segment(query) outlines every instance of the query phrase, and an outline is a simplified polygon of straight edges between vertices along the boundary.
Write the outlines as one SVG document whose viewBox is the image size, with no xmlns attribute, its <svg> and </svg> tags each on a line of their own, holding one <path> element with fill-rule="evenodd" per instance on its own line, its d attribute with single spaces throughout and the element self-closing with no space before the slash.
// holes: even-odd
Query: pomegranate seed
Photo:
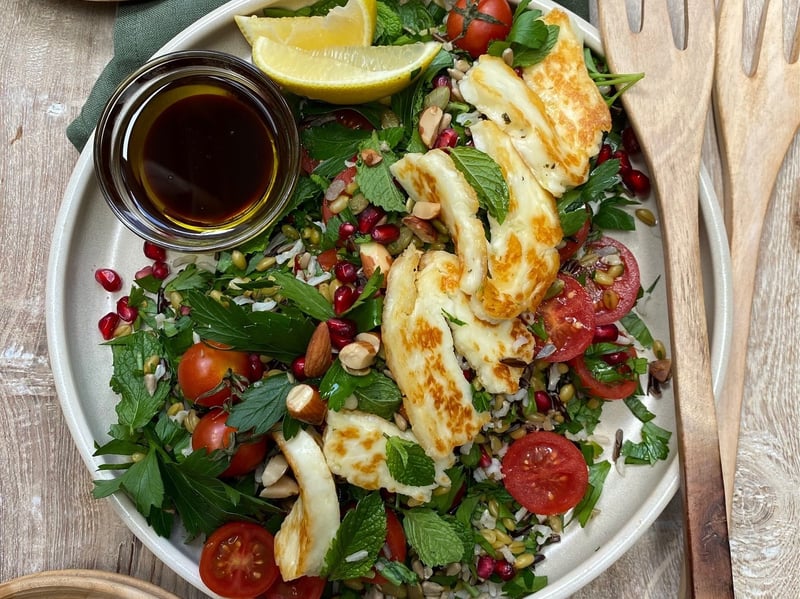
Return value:
<svg viewBox="0 0 800 599">
<path fill-rule="evenodd" d="M 121 320 L 129 323 L 135 321 L 138 315 L 138 309 L 129 305 L 129 296 L 123 296 L 117 301 L 116 306 L 117 313 Z"/>
<path fill-rule="evenodd" d="M 537 408 L 540 413 L 545 413 L 549 411 L 552 407 L 552 402 L 550 396 L 544 391 L 539 390 L 534 393 L 534 398 Z"/>
<path fill-rule="evenodd" d="M 483 555 L 478 558 L 476 566 L 476 573 L 479 578 L 483 579 L 487 579 L 494 573 L 496 565 L 496 560 L 487 555 Z"/>
<path fill-rule="evenodd" d="M 371 230 L 371 235 L 374 241 L 383 245 L 387 245 L 397 240 L 400 235 L 400 230 L 398 226 L 392 223 L 388 223 L 386 224 L 378 225 Z"/>
<path fill-rule="evenodd" d="M 108 268 L 102 268 L 97 270 L 96 270 L 94 275 L 96 280 L 106 291 L 113 292 L 119 291 L 122 287 L 122 279 L 116 271 Z"/>
<path fill-rule="evenodd" d="M 358 231 L 363 234 L 368 234 L 379 222 L 385 216 L 385 212 L 380 208 L 373 205 L 368 205 L 364 210 L 359 213 L 357 217 L 358 223 Z"/>
<path fill-rule="evenodd" d="M 247 378 L 252 382 L 258 381 L 262 378 L 264 371 L 264 366 L 258 354 L 253 353 L 248 355 L 248 369 Z"/>
<path fill-rule="evenodd" d="M 343 338 L 350 340 L 354 339 L 357 333 L 357 327 L 354 321 L 346 318 L 331 318 L 326 321 L 330 334 Z"/>
<path fill-rule="evenodd" d="M 514 577 L 515 573 L 514 568 L 512 564 L 504 560 L 498 560 L 495 566 L 494 571 L 502 580 L 507 581 Z"/>
<path fill-rule="evenodd" d="M 145 256 L 155 261 L 164 261 L 166 258 L 166 250 L 163 248 L 149 241 L 145 241 L 143 250 Z"/>
<path fill-rule="evenodd" d="M 617 339 L 619 332 L 618 328 L 615 324 L 611 323 L 609 324 L 601 325 L 597 325 L 594 332 L 593 343 L 612 342 Z"/>
<path fill-rule="evenodd" d="M 353 288 L 343 284 L 334 291 L 332 301 L 334 312 L 338 315 L 347 311 L 355 302 L 358 296 L 357 291 Z"/>
<path fill-rule="evenodd" d="M 630 190 L 638 197 L 646 197 L 650 194 L 651 188 L 651 183 L 649 177 L 638 169 L 632 169 L 623 176 L 623 181 Z"/>
<path fill-rule="evenodd" d="M 603 144 L 597 156 L 596 163 L 596 167 L 602 164 L 612 157 L 612 150 L 611 146 L 607 144 Z"/>
<path fill-rule="evenodd" d="M 166 279 L 169 274 L 169 267 L 166 262 L 158 261 L 153 264 L 152 271 L 152 275 L 157 279 L 162 280 Z"/>
<path fill-rule="evenodd" d="M 463 369 L 462 372 L 465 378 L 468 382 L 470 382 L 474 379 L 475 375 L 475 373 L 472 369 L 466 368 L 468 369 Z"/>
<path fill-rule="evenodd" d="M 492 463 L 492 457 L 488 453 L 485 448 L 481 447 L 481 454 L 478 462 L 478 466 L 482 468 L 488 468 Z"/>
<path fill-rule="evenodd" d="M 438 135 L 434 143 L 434 148 L 453 148 L 458 144 L 459 140 L 458 133 L 452 128 L 446 128 Z"/>
<path fill-rule="evenodd" d="M 617 149 L 612 155 L 612 157 L 619 160 L 620 164 L 620 175 L 624 178 L 626 173 L 630 172 L 632 168 L 628 154 L 623 150 Z"/>
<path fill-rule="evenodd" d="M 622 130 L 621 137 L 623 146 L 629 155 L 636 156 L 642 151 L 635 133 L 632 127 L 627 127 Z"/>
<path fill-rule="evenodd" d="M 98 327 L 104 340 L 108 340 L 112 339 L 115 331 L 119 323 L 120 318 L 115 312 L 109 312 L 99 320 Z"/>
<path fill-rule="evenodd" d="M 144 267 L 135 273 L 134 278 L 137 280 L 145 278 L 153 275 L 153 267 L 148 265 Z"/>
<path fill-rule="evenodd" d="M 332 333 L 330 336 L 332 348 L 338 351 L 342 349 L 346 346 L 354 341 L 354 337 L 344 336 Z"/>
<path fill-rule="evenodd" d="M 342 243 L 346 242 L 357 230 L 356 226 L 350 222 L 344 222 L 340 224 L 338 232 L 338 241 Z"/>
<path fill-rule="evenodd" d="M 523 78 L 524 72 L 522 68 L 522 67 L 517 66 L 519 67 L 514 67 L 514 71 L 518 77 Z"/>
<path fill-rule="evenodd" d="M 299 356 L 293 360 L 291 366 L 291 370 L 296 380 L 301 381 L 306 379 L 305 371 L 305 364 L 306 360 L 305 356 Z"/>
<path fill-rule="evenodd" d="M 341 260 L 334 265 L 333 271 L 336 278 L 343 283 L 355 283 L 357 280 L 358 268 L 352 263 L 347 261 Z"/>
<path fill-rule="evenodd" d="M 603 361 L 610 365 L 615 365 L 624 364 L 627 360 L 629 356 L 626 351 L 619 351 L 617 352 L 609 353 L 602 356 Z"/>
<path fill-rule="evenodd" d="M 444 73 L 440 73 L 434 77 L 433 82 L 433 87 L 449 87 L 451 82 L 450 76 Z"/>
</svg>

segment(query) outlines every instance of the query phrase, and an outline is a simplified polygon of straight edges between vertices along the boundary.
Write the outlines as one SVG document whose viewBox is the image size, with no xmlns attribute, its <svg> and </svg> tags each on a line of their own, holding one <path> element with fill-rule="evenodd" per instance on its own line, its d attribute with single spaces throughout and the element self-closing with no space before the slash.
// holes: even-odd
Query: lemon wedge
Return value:
<svg viewBox="0 0 800 599">
<path fill-rule="evenodd" d="M 304 49 L 311 50 L 334 46 L 369 46 L 372 42 L 376 24 L 377 6 L 376 0 L 349 0 L 345 5 L 332 8 L 326 16 L 298 17 L 275 17 L 235 16 L 235 20 L 244 37 L 252 47 L 259 37 L 268 37 L 277 42 Z"/>
<path fill-rule="evenodd" d="M 369 102 L 397 93 L 406 87 L 429 65 L 440 50 L 441 44 L 437 42 L 418 43 L 399 46 L 334 47 L 312 50 L 286 46 L 267 37 L 260 37 L 253 46 L 253 61 L 255 65 L 287 90 L 296 94 L 335 104 L 353 104 Z"/>
</svg>

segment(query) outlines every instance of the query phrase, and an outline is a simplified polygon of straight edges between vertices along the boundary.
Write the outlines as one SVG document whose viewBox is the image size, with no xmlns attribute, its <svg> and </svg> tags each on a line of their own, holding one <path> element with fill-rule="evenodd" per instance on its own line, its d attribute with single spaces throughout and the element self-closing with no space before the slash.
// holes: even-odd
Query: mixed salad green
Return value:
<svg viewBox="0 0 800 599">
<path fill-rule="evenodd" d="M 451 484 L 434 488 L 430 501 L 420 502 L 399 493 L 360 488 L 337 477 L 335 486 L 342 517 L 319 574 L 283 582 L 274 561 L 272 539 L 296 501 L 297 483 L 285 467 L 272 477 L 281 444 L 304 431 L 318 439 L 325 426 L 324 414 L 304 419 L 286 400 L 301 385 L 310 403 L 321 400 L 328 412 L 359 410 L 407 431 L 402 394 L 386 365 L 380 342 L 386 271 L 365 267 L 365 244 L 378 244 L 392 259 L 412 245 L 424 251 L 453 249 L 452 233 L 435 217 L 421 227 L 409 220 L 410 200 L 392 178 L 389 167 L 405 154 L 430 149 L 419 136 L 419 113 L 435 101 L 451 119 L 432 144 L 447 151 L 481 198 L 481 212 L 501 219 L 509 200 L 497 163 L 471 146 L 467 115 L 475 110 L 454 92 L 452 69 L 473 61 L 470 51 L 449 43 L 413 85 L 387 102 L 344 107 L 291 97 L 302 132 L 304 168 L 290 207 L 275 226 L 244 246 L 212 256 L 170 256 L 162 249 L 145 242 L 146 266 L 134 275 L 135 283 L 98 325 L 113 357 L 117 421 L 95 453 L 113 460 L 100 468 L 119 472 L 115 478 L 96 480 L 95 497 L 125 492 L 159 535 L 170 536 L 179 525 L 189 539 L 207 539 L 200 565 L 202 578 L 213 591 L 230 597 L 491 596 L 525 597 L 547 585 L 535 568 L 568 526 L 587 526 L 593 515 L 605 480 L 615 463 L 650 464 L 667 458 L 670 433 L 657 425 L 642 398 L 668 380 L 669 362 L 662 343 L 654 339 L 634 307 L 658 282 L 639 270 L 635 257 L 612 233 L 656 224 L 644 204 L 650 181 L 629 162 L 640 149 L 615 99 L 631 78 L 610 76 L 599 57 L 586 50 L 587 67 L 611 105 L 613 124 L 584 184 L 565 193 L 557 202 L 563 235 L 560 271 L 541 306 L 524 318 L 537 343 L 536 360 L 524 366 L 520 391 L 512 396 L 488 394 L 467 364 L 463 375 L 472 382 L 473 406 L 491 418 L 473 442 L 459 448 L 446 474 Z M 385 45 L 447 37 L 447 12 L 436 4 L 415 0 L 380 0 L 376 41 Z M 534 64 L 546 56 L 558 34 L 522 2 L 504 39 L 482 45 L 498 56 L 511 47 L 517 68 Z M 434 462 L 415 442 L 396 435 L 386 441 L 386 464 L 393 479 L 410 486 L 432 485 L 436 478 Z M 602 447 L 592 436 L 608 401 L 622 400 L 642 423 L 639 443 L 618 437 L 613 447 Z M 369 365 L 355 371 L 340 359 L 342 349 L 355 342 L 375 345 Z M 310 367 L 309 344 L 318 333 L 330 343 L 322 369 Z M 118 274 L 102 268 L 97 279 L 108 291 L 121 289 Z M 335 2 L 322 0 L 308 14 L 324 14 Z M 234 535 L 240 546 L 225 545 Z"/>
</svg>

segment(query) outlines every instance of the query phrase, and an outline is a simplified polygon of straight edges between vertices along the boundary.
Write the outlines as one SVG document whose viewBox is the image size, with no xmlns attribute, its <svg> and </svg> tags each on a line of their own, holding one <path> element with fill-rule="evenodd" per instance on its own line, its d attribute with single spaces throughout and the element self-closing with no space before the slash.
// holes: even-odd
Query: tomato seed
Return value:
<svg viewBox="0 0 800 599">
<path fill-rule="evenodd" d="M 96 270 L 94 274 L 95 279 L 106 291 L 113 292 L 119 291 L 122 287 L 122 277 L 115 271 L 108 268 L 102 268 Z"/>
</svg>

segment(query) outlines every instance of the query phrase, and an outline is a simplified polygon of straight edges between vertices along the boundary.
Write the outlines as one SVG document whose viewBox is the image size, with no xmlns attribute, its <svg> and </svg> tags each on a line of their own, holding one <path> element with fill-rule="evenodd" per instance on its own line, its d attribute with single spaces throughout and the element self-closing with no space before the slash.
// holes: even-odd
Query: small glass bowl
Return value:
<svg viewBox="0 0 800 599">
<path fill-rule="evenodd" d="M 121 83 L 106 105 L 95 132 L 94 163 L 101 190 L 115 215 L 136 234 L 165 248 L 191 252 L 209 252 L 235 247 L 262 233 L 277 219 L 290 200 L 300 171 L 300 140 L 294 116 L 276 84 L 252 65 L 230 54 L 211 51 L 180 51 L 151 60 Z"/>
</svg>

